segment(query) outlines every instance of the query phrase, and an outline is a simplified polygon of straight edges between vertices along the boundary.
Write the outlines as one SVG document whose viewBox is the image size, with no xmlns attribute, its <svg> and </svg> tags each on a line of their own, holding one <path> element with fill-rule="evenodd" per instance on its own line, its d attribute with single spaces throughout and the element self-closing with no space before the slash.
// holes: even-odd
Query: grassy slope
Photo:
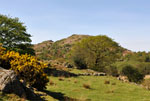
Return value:
<svg viewBox="0 0 150 101">
<path fill-rule="evenodd" d="M 61 97 L 67 96 L 71 98 L 74 98 L 82 100 L 93 101 L 149 101 L 150 99 L 150 92 L 141 87 L 134 84 L 128 83 L 124 83 L 120 81 L 113 77 L 105 76 L 107 77 L 103 77 L 85 76 L 79 76 L 81 77 L 76 77 L 66 78 L 62 81 L 59 80 L 59 77 L 50 77 L 50 80 L 54 82 L 56 84 L 52 86 L 50 85 L 47 86 L 47 91 L 48 91 L 50 96 L 55 98 L 55 100 L 62 100 Z M 87 89 L 83 87 L 83 84 L 87 84 L 90 85 L 91 89 Z M 103 83 L 107 80 L 110 81 L 110 84 L 105 84 Z M 115 85 L 112 85 L 112 83 L 115 83 Z"/>
<path fill-rule="evenodd" d="M 83 76 L 66 78 L 62 78 L 62 80 L 58 80 L 60 79 L 60 77 L 56 77 L 50 76 L 50 80 L 54 83 L 54 85 L 50 85 L 50 83 L 49 83 L 45 92 L 38 92 L 44 95 L 43 96 L 46 100 L 51 101 L 63 101 L 65 97 L 79 99 L 82 101 L 150 101 L 150 91 L 147 90 L 138 85 L 133 84 L 129 83 L 124 83 L 120 81 L 113 77 L 107 76 L 102 77 L 90 76 Z M 7 95 L 3 96 L 0 92 L 0 101 L 7 101 L 9 98 L 9 101 L 20 101 L 20 100 L 17 96 L 13 95 Z M 90 85 L 91 89 L 87 89 L 83 87 L 83 84 L 87 84 Z M 80 73 L 84 71 L 76 70 L 71 71 L 75 73 Z M 110 84 L 105 84 L 104 82 L 106 81 L 110 81 Z M 71 100 L 73 101 L 75 101 L 76 100 Z M 69 101 L 71 101 L 70 100 L 66 100 Z M 116 84 L 113 84 L 114 83 Z"/>
</svg>

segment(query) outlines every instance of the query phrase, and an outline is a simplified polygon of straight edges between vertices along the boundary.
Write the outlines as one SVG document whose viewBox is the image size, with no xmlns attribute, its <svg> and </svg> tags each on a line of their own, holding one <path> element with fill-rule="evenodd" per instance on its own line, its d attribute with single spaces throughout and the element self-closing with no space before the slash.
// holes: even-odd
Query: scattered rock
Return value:
<svg viewBox="0 0 150 101">
<path fill-rule="evenodd" d="M 100 72 L 95 72 L 93 73 L 85 73 L 77 74 L 80 76 L 106 76 L 106 73 Z"/>
<path fill-rule="evenodd" d="M 120 75 L 117 79 L 124 82 L 129 82 L 128 77 L 126 76 L 122 76 Z"/>
<path fill-rule="evenodd" d="M 150 75 L 145 75 L 144 79 L 150 79 Z"/>
</svg>

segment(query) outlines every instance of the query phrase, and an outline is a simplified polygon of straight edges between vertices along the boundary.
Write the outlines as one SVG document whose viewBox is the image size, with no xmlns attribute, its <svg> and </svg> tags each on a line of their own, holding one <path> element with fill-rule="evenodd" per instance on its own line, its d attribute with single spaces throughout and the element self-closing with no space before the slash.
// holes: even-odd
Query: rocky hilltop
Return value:
<svg viewBox="0 0 150 101">
<path fill-rule="evenodd" d="M 61 39 L 63 40 L 59 40 L 55 42 L 54 42 L 51 40 L 45 41 L 38 44 L 35 44 L 33 48 L 34 48 L 36 55 L 41 59 L 48 60 L 60 58 L 65 58 L 67 53 L 68 53 L 73 45 L 77 42 L 81 41 L 81 40 L 89 37 L 89 35 L 81 35 L 75 34 L 67 38 Z"/>
</svg>

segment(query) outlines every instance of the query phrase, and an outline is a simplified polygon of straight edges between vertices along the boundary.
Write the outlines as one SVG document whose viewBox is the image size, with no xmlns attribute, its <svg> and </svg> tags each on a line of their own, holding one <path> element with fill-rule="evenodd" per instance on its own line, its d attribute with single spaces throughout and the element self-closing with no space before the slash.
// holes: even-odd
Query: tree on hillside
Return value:
<svg viewBox="0 0 150 101">
<path fill-rule="evenodd" d="M 104 35 L 99 35 L 101 36 L 92 36 L 88 38 L 81 40 L 81 42 L 77 43 L 72 49 L 71 53 L 70 54 L 71 58 L 77 67 L 81 69 L 86 68 L 95 69 L 93 70 L 101 71 L 105 72 L 105 67 L 108 66 L 114 62 L 120 56 L 118 55 L 120 48 L 120 46 L 110 38 Z"/>
<path fill-rule="evenodd" d="M 30 47 L 32 46 L 31 43 L 31 38 L 30 40 L 31 35 L 26 32 L 26 26 L 24 26 L 22 22 L 20 22 L 18 18 L 12 18 L 4 15 L 0 15 L 0 43 L 4 44 L 3 45 L 3 47 L 4 47 L 8 50 L 13 50 L 23 54 L 25 53 L 34 54 L 34 52 L 32 48 Z"/>
</svg>

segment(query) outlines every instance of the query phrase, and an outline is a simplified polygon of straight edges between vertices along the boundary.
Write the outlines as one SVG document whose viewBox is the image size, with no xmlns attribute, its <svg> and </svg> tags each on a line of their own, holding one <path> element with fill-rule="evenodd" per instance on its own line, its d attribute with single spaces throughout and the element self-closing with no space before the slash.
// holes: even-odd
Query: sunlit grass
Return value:
<svg viewBox="0 0 150 101">
<path fill-rule="evenodd" d="M 120 81 L 115 78 L 111 77 L 103 77 L 85 76 L 79 76 L 81 77 L 77 77 L 65 78 L 64 81 L 61 81 L 57 78 L 59 77 L 50 77 L 50 79 L 57 85 L 52 86 L 48 85 L 47 88 L 48 91 L 53 92 L 58 92 L 63 94 L 63 96 L 67 96 L 73 98 L 83 100 L 90 100 L 91 98 L 91 101 L 146 101 L 150 100 L 150 92 L 139 86 L 134 84 L 128 83 L 124 83 Z M 83 83 L 84 84 L 90 85 L 90 89 L 87 89 L 83 87 Z M 110 81 L 110 84 L 105 84 L 105 80 Z M 77 83 L 74 82 L 76 81 Z M 115 82 L 115 86 L 114 84 Z"/>
<path fill-rule="evenodd" d="M 50 81 L 47 86 L 47 88 L 45 91 L 37 92 L 40 94 L 41 92 L 42 96 L 41 97 L 45 99 L 47 101 L 65 101 L 65 99 L 76 99 L 74 100 L 66 100 L 69 101 L 150 101 L 150 91 L 147 90 L 138 85 L 136 85 L 132 83 L 125 83 L 121 81 L 117 80 L 117 78 L 108 76 L 83 76 L 64 78 L 66 77 L 57 77 L 49 76 Z M 7 101 L 8 98 L 9 100 L 10 101 L 19 101 L 19 98 L 17 96 L 13 95 L 7 95 L 3 96 L 0 92 L 0 101 Z M 84 72 L 85 71 L 75 70 L 71 70 L 71 72 L 78 73 Z M 88 88 L 83 85 L 89 86 Z"/>
</svg>

